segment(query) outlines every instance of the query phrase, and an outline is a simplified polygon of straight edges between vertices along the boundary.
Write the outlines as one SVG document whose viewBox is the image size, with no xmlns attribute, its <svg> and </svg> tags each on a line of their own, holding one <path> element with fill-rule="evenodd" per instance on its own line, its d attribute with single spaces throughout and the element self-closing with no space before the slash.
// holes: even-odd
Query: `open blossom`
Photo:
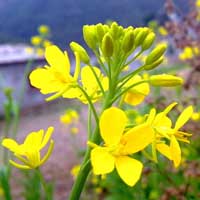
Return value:
<svg viewBox="0 0 200 200">
<path fill-rule="evenodd" d="M 142 83 L 137 85 L 132 87 L 132 88 L 127 91 L 124 97 L 124 101 L 128 104 L 135 106 L 143 102 L 144 99 L 149 93 L 150 92 L 149 85 L 148 83 Z M 129 87 L 134 84 L 136 84 L 144 80 L 141 76 L 137 75 L 135 75 L 126 83 L 124 87 Z"/>
<path fill-rule="evenodd" d="M 156 113 L 155 109 L 152 109 L 149 115 L 147 122 L 152 124 L 152 126 L 154 129 L 156 133 L 156 149 L 170 160 L 172 160 L 174 164 L 175 168 L 179 166 L 181 162 L 181 149 L 178 141 L 189 143 L 188 137 L 192 135 L 191 134 L 179 130 L 191 117 L 193 113 L 193 109 L 192 106 L 190 106 L 183 110 L 183 111 L 176 121 L 174 128 L 172 128 L 172 124 L 171 120 L 167 117 L 168 112 L 178 103 L 172 103 L 162 112 L 156 115 Z M 163 139 L 165 138 L 165 140 L 169 140 L 167 144 Z"/>
<path fill-rule="evenodd" d="M 10 160 L 10 163 L 14 166 L 18 168 L 25 169 L 33 169 L 38 167 L 45 163 L 51 154 L 54 146 L 54 142 L 51 138 L 52 133 L 54 129 L 53 127 L 49 127 L 45 135 L 44 134 L 44 130 L 40 130 L 36 132 L 31 132 L 26 138 L 23 144 L 18 144 L 15 140 L 8 138 L 3 139 L 2 144 L 5 148 L 9 149 L 24 165 L 14 162 L 16 161 Z M 41 158 L 41 153 L 40 151 L 46 146 L 49 141 L 50 139 L 50 144 L 46 154 L 45 154 L 43 158 Z"/>
<path fill-rule="evenodd" d="M 38 68 L 32 71 L 29 78 L 30 78 L 31 85 L 39 89 L 42 94 L 46 94 L 55 93 L 62 95 L 64 95 L 69 89 L 75 85 L 78 78 L 78 75 L 80 66 L 80 62 L 78 54 L 75 53 L 76 63 L 76 67 L 75 72 L 73 77 L 70 73 L 70 62 L 66 51 L 63 53 L 57 46 L 53 45 L 52 46 L 48 46 L 45 51 L 45 57 L 49 65 L 46 65 L 42 68 Z"/>
<path fill-rule="evenodd" d="M 141 175 L 143 164 L 139 161 L 129 156 L 144 149 L 145 147 L 153 141 L 154 133 L 151 127 L 146 123 L 137 126 L 131 129 L 124 133 L 127 122 L 127 118 L 124 112 L 120 109 L 113 107 L 104 111 L 100 118 L 100 132 L 101 136 L 105 143 L 104 146 L 99 146 L 93 143 L 89 142 L 87 143 L 94 147 L 91 152 L 91 162 L 93 169 L 94 175 L 101 175 L 106 174 L 112 172 L 115 167 L 118 173 L 121 178 L 127 185 L 132 186 L 138 181 Z"/>
</svg>

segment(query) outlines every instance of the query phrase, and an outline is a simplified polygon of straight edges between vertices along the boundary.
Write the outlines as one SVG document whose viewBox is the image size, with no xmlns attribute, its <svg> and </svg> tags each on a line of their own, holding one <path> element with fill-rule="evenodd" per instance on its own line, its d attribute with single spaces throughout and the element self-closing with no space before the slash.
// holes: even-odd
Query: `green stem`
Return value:
<svg viewBox="0 0 200 200">
<path fill-rule="evenodd" d="M 111 104 L 112 104 L 121 96 L 133 87 L 134 87 L 138 85 L 143 83 L 147 83 L 149 81 L 147 80 L 143 80 L 145 81 L 140 81 L 131 85 L 120 92 L 112 99 Z"/>
<path fill-rule="evenodd" d="M 88 102 L 93 113 L 97 124 L 98 124 L 99 121 L 97 113 L 95 108 L 90 98 L 85 90 L 79 85 L 76 86 L 81 90 L 88 101 Z"/>
<path fill-rule="evenodd" d="M 91 148 L 92 147 L 88 146 L 80 169 L 74 184 L 71 191 L 70 195 L 68 199 L 71 200 L 77 200 L 79 199 L 84 186 L 88 175 L 91 169 L 90 156 Z M 98 144 L 100 143 L 101 139 L 99 132 L 99 125 L 97 124 L 91 139 L 91 142 Z M 102 112 L 107 108 L 108 108 L 112 105 L 110 101 L 111 98 L 113 94 L 112 93 L 108 93 L 107 97 L 105 100 L 105 102 L 102 108 Z"/>
<path fill-rule="evenodd" d="M 103 93 L 104 96 L 105 94 L 105 92 L 101 83 L 98 76 L 97 75 L 95 71 L 91 65 L 89 65 L 89 66 L 93 73 L 100 88 L 102 93 Z"/>
<path fill-rule="evenodd" d="M 36 171 L 39 177 L 41 184 L 43 188 L 43 190 L 45 194 L 45 198 L 43 199 L 47 200 L 51 200 L 51 197 L 49 196 L 48 187 L 44 178 L 39 168 L 37 168 Z"/>
<path fill-rule="evenodd" d="M 139 53 L 134 56 L 131 60 L 127 62 L 124 66 L 126 66 L 130 64 L 138 58 L 143 52 L 142 49 Z"/>
</svg>

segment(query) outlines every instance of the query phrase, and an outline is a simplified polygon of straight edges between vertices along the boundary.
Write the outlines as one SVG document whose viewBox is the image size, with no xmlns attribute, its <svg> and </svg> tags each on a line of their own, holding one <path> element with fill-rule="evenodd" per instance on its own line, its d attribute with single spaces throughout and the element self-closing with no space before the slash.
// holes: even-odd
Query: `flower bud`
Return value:
<svg viewBox="0 0 200 200">
<path fill-rule="evenodd" d="M 174 76 L 172 75 L 163 74 L 159 75 L 153 75 L 149 78 L 150 84 L 152 84 L 154 86 L 158 86 L 169 87 L 178 86 L 183 84 L 183 79 L 180 77 Z"/>
<path fill-rule="evenodd" d="M 116 39 L 118 35 L 118 24 L 115 22 L 114 21 L 111 25 L 111 33 L 113 38 Z"/>
<path fill-rule="evenodd" d="M 104 35 L 105 34 L 104 27 L 101 23 L 100 23 L 96 25 L 96 29 L 97 35 L 99 42 L 101 42 Z"/>
<path fill-rule="evenodd" d="M 73 52 L 77 52 L 79 55 L 81 61 L 87 64 L 89 64 L 90 60 L 90 58 L 88 54 L 84 48 L 82 46 L 75 42 L 71 42 L 70 45 L 71 48 Z"/>
<path fill-rule="evenodd" d="M 96 34 L 96 30 L 94 25 L 90 25 L 89 27 L 89 25 L 85 25 L 84 27 L 83 25 L 83 36 L 86 43 L 91 49 L 95 49 L 96 47 L 97 41 Z"/>
<path fill-rule="evenodd" d="M 106 35 L 104 35 L 102 42 L 102 52 L 105 57 L 111 57 L 113 55 L 114 49 L 114 45 L 112 37 L 108 32 Z"/>
<path fill-rule="evenodd" d="M 165 57 L 161 57 L 153 63 L 149 64 L 145 64 L 144 69 L 147 70 L 151 70 L 155 68 L 163 62 L 164 58 Z"/>
<path fill-rule="evenodd" d="M 151 53 L 147 56 L 146 63 L 148 65 L 153 63 L 157 60 L 162 56 L 163 56 L 164 52 L 166 51 L 167 45 L 165 44 L 159 44 L 158 46 L 153 49 Z"/>
<path fill-rule="evenodd" d="M 152 33 L 149 33 L 145 39 L 142 44 L 142 50 L 144 51 L 150 48 L 154 41 L 156 36 L 155 33 L 151 32 Z"/>
<path fill-rule="evenodd" d="M 128 31 L 127 34 L 126 32 L 122 42 L 122 48 L 125 54 L 129 52 L 131 52 L 129 51 L 133 48 L 134 42 L 134 35 L 133 31 Z"/>
<path fill-rule="evenodd" d="M 137 35 L 135 37 L 135 47 L 138 47 L 140 44 L 141 46 L 141 44 L 148 34 L 149 33 L 149 29 L 145 27 L 146 28 L 141 28 L 143 29 L 139 30 L 138 34 L 136 31 Z"/>
</svg>

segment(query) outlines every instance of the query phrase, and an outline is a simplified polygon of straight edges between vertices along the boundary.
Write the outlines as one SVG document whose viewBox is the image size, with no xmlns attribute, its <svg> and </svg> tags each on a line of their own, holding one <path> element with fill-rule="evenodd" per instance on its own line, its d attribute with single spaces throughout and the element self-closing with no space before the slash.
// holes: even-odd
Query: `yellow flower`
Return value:
<svg viewBox="0 0 200 200">
<path fill-rule="evenodd" d="M 76 165 L 74 166 L 73 166 L 70 172 L 70 174 L 73 176 L 74 180 L 77 176 L 80 170 L 80 165 Z"/>
<path fill-rule="evenodd" d="M 191 134 L 184 132 L 178 130 L 191 118 L 193 111 L 193 110 L 192 106 L 190 106 L 183 110 L 183 111 L 176 121 L 174 128 L 171 128 L 172 124 L 171 120 L 166 116 L 168 113 L 177 103 L 172 103 L 162 112 L 156 115 L 156 113 L 155 109 L 151 110 L 147 122 L 151 123 L 153 127 L 157 134 L 156 135 L 156 140 L 157 138 L 156 145 L 156 149 L 165 156 L 169 159 L 173 161 L 175 167 L 179 166 L 181 162 L 181 150 L 178 141 L 183 141 L 181 142 L 189 143 L 189 141 L 187 137 L 191 136 Z M 169 142 L 169 144 L 167 144 L 161 139 L 166 138 Z"/>
<path fill-rule="evenodd" d="M 41 44 L 42 40 L 43 39 L 39 36 L 34 36 L 32 37 L 31 38 L 31 44 L 35 46 L 37 46 Z"/>
<path fill-rule="evenodd" d="M 70 130 L 72 134 L 76 135 L 77 133 L 78 135 L 79 129 L 76 127 L 72 127 Z"/>
<path fill-rule="evenodd" d="M 102 94 L 102 93 L 99 86 L 94 74 L 89 66 L 84 66 L 81 71 L 81 81 L 83 89 L 84 89 L 92 101 L 93 102 L 95 102 L 101 98 Z M 79 99 L 82 102 L 86 104 L 88 103 L 87 99 L 80 89 L 78 88 L 73 88 L 71 89 L 63 95 L 63 97 L 68 98 L 75 97 Z M 93 69 L 95 72 L 98 78 L 101 83 L 104 90 L 105 92 L 108 88 L 108 78 L 104 76 L 101 72 L 99 68 L 95 67 L 93 67 Z"/>
<path fill-rule="evenodd" d="M 52 45 L 52 42 L 48 40 L 44 40 L 43 43 L 43 45 L 45 48 Z"/>
<path fill-rule="evenodd" d="M 144 98 L 148 95 L 150 90 L 149 88 L 149 84 L 147 83 L 142 83 L 133 87 L 129 90 L 128 91 L 124 96 L 124 102 L 126 102 L 128 104 L 135 106 L 143 102 Z M 137 75 L 135 75 L 126 83 L 124 87 L 130 87 L 132 85 L 144 80 L 141 76 Z"/>
<path fill-rule="evenodd" d="M 195 111 L 192 115 L 191 119 L 194 121 L 198 121 L 200 118 L 200 113 L 196 112 Z"/>
<path fill-rule="evenodd" d="M 68 109 L 70 110 L 66 110 L 65 114 L 60 116 L 60 121 L 65 124 L 70 124 L 78 120 L 79 118 L 79 117 L 78 113 L 74 110 Z"/>
<path fill-rule="evenodd" d="M 18 168 L 25 169 L 33 169 L 38 167 L 45 163 L 51 154 L 54 146 L 54 141 L 50 139 L 54 128 L 53 127 L 49 127 L 45 135 L 44 134 L 44 130 L 40 130 L 36 132 L 31 132 L 26 138 L 23 144 L 18 144 L 15 140 L 8 138 L 3 139 L 2 144 L 3 146 L 7 148 L 12 152 L 14 153 L 14 155 L 25 165 L 19 164 L 10 159 L 10 163 L 14 166 Z M 40 151 L 44 148 L 49 141 L 50 140 L 50 141 L 50 145 L 47 152 L 43 158 L 41 160 L 41 155 Z"/>
<path fill-rule="evenodd" d="M 138 181 L 141 175 L 143 165 L 140 161 L 128 156 L 134 153 L 138 152 L 143 149 L 149 144 L 153 141 L 154 132 L 150 126 L 146 123 L 143 124 L 130 129 L 125 133 L 123 134 L 126 125 L 128 120 L 124 112 L 117 108 L 113 107 L 108 109 L 103 112 L 100 118 L 100 124 L 99 122 L 101 136 L 105 143 L 103 147 L 90 142 L 88 144 L 95 148 L 91 152 L 91 162 L 93 169 L 94 175 L 101 175 L 109 173 L 113 171 L 115 167 L 118 173 L 121 178 L 127 185 L 132 186 Z"/>
<path fill-rule="evenodd" d="M 196 0 L 196 7 L 200 8 L 200 0 Z"/>
<path fill-rule="evenodd" d="M 158 28 L 158 32 L 163 36 L 167 36 L 168 34 L 167 30 L 162 26 Z"/>
<path fill-rule="evenodd" d="M 49 32 L 49 27 L 46 25 L 42 25 L 38 27 L 38 32 L 41 34 L 48 34 Z"/>
<path fill-rule="evenodd" d="M 80 63 L 79 56 L 75 52 L 76 62 L 76 67 L 75 71 L 74 76 L 70 76 L 70 62 L 68 57 L 67 52 L 62 52 L 58 47 L 53 45 L 46 48 L 45 53 L 45 57 L 48 62 L 50 66 L 45 65 L 43 68 L 38 68 L 32 71 L 30 75 L 30 81 L 33 86 L 39 89 L 42 94 L 57 93 L 52 97 L 46 100 L 49 100 L 54 97 L 59 96 L 65 96 L 65 93 L 71 88 L 75 85 L 78 78 Z"/>
</svg>

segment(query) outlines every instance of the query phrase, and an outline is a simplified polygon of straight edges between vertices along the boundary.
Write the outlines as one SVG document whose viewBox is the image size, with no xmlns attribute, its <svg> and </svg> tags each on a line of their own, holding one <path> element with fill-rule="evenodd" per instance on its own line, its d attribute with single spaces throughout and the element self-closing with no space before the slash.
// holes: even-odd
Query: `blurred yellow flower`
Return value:
<svg viewBox="0 0 200 200">
<path fill-rule="evenodd" d="M 191 118 L 193 111 L 193 110 L 192 106 L 190 106 L 183 110 L 183 111 L 176 121 L 174 128 L 171 128 L 172 124 L 171 120 L 166 116 L 168 113 L 177 103 L 172 103 L 162 112 L 156 115 L 156 113 L 155 108 L 151 110 L 148 118 L 147 121 L 148 122 L 152 124 L 152 126 L 156 132 L 156 149 L 165 156 L 169 159 L 173 161 L 175 167 L 179 166 L 181 162 L 181 150 L 178 141 L 183 141 L 181 142 L 189 143 L 188 137 L 192 135 L 191 134 L 184 132 L 178 130 Z M 169 143 L 170 144 L 166 144 L 162 139 L 164 138 L 168 139 Z"/>
<path fill-rule="evenodd" d="M 163 36 L 167 36 L 168 34 L 168 33 L 165 27 L 161 26 L 158 28 L 158 32 Z"/>
<path fill-rule="evenodd" d="M 143 149 L 153 141 L 154 133 L 151 127 L 146 123 L 143 124 L 130 129 L 125 133 L 123 134 L 128 120 L 124 112 L 117 108 L 113 107 L 104 111 L 101 116 L 99 125 L 100 127 L 100 133 L 105 143 L 103 147 L 95 144 L 89 141 L 87 145 L 94 147 L 91 152 L 91 162 L 93 169 L 94 175 L 101 175 L 109 173 L 113 171 L 115 167 L 118 173 L 121 178 L 127 185 L 132 186 L 136 184 L 140 177 L 142 171 L 143 165 L 140 161 L 128 156 L 134 153 L 138 152 Z"/>
<path fill-rule="evenodd" d="M 69 110 L 66 110 L 65 114 L 60 116 L 60 121 L 65 124 L 70 124 L 77 121 L 79 119 L 79 115 L 77 111 L 75 110 L 67 109 Z"/>
<path fill-rule="evenodd" d="M 74 179 L 76 178 L 80 170 L 80 165 L 75 165 L 75 167 L 74 165 L 70 171 L 71 176 L 72 175 Z"/>
<path fill-rule="evenodd" d="M 200 8 L 200 0 L 196 0 L 196 6 Z"/>
<path fill-rule="evenodd" d="M 79 130 L 77 127 L 72 127 L 70 130 L 71 133 L 74 134 L 78 134 Z"/>
<path fill-rule="evenodd" d="M 25 165 L 19 164 L 10 159 L 10 163 L 14 166 L 18 168 L 25 169 L 32 169 L 36 168 L 45 163 L 51 154 L 54 146 L 54 142 L 51 138 L 52 133 L 54 129 L 53 127 L 49 127 L 47 130 L 46 134 L 44 136 L 44 130 L 40 130 L 36 132 L 31 132 L 26 138 L 23 144 L 18 144 L 15 140 L 8 138 L 3 139 L 2 144 L 5 147 L 15 154 L 14 155 Z M 40 151 L 46 146 L 49 141 L 50 139 L 50 145 L 47 152 L 43 158 L 41 160 L 41 155 Z"/>
<path fill-rule="evenodd" d="M 76 60 L 76 67 L 75 71 L 74 76 L 70 76 L 70 62 L 66 51 L 63 53 L 57 46 L 53 45 L 54 46 L 48 46 L 45 51 L 45 57 L 48 62 L 50 66 L 46 65 L 42 68 L 38 68 L 32 71 L 29 77 L 30 79 L 31 84 L 35 87 L 39 89 L 42 94 L 57 93 L 53 96 L 46 100 L 49 100 L 56 96 L 61 96 L 65 97 L 69 89 L 75 87 L 77 83 L 79 69 L 80 67 L 80 61 L 78 55 L 79 54 L 75 54 Z M 71 97 L 73 98 L 77 96 L 76 95 Z"/>
<path fill-rule="evenodd" d="M 124 98 L 124 102 L 131 105 L 135 106 L 143 102 L 144 99 L 149 93 L 150 92 L 149 85 L 148 83 L 142 83 L 135 86 L 134 86 L 125 93 Z M 144 80 L 141 76 L 137 75 L 135 75 L 126 83 L 124 87 L 129 87 L 134 84 L 135 84 Z"/>
<path fill-rule="evenodd" d="M 192 120 L 194 121 L 198 121 L 200 118 L 200 113 L 196 112 L 194 112 L 191 117 Z"/>
<path fill-rule="evenodd" d="M 46 25 L 40 25 L 38 28 L 38 32 L 41 34 L 48 34 L 49 32 L 49 27 Z"/>
<path fill-rule="evenodd" d="M 37 46 L 41 44 L 42 40 L 43 39 L 39 36 L 34 36 L 32 37 L 31 38 L 31 44 L 35 46 Z"/>
</svg>

